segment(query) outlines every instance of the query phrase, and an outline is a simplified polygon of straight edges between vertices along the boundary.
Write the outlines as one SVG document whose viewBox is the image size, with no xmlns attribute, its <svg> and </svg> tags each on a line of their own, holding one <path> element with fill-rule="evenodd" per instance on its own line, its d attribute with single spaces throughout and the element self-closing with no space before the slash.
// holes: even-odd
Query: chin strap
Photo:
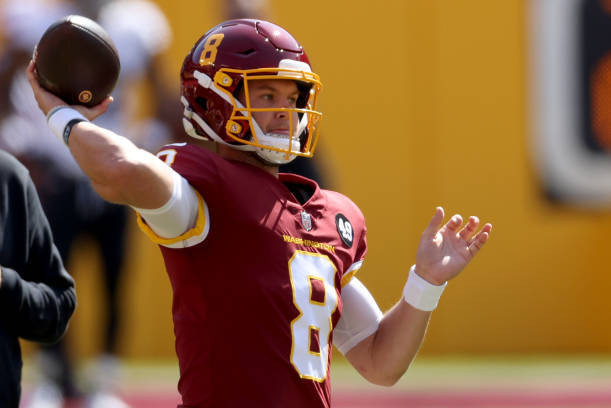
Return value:
<svg viewBox="0 0 611 408">
<path fill-rule="evenodd" d="M 300 144 L 298 140 L 292 139 L 292 140 L 286 135 L 269 133 L 259 136 L 259 142 L 271 147 L 293 151 L 300 151 Z M 296 158 L 296 154 L 288 154 L 285 152 L 277 151 L 260 147 L 257 147 L 255 151 L 261 158 L 273 164 L 285 164 L 290 162 Z M 290 146 L 288 145 L 290 140 Z"/>
</svg>

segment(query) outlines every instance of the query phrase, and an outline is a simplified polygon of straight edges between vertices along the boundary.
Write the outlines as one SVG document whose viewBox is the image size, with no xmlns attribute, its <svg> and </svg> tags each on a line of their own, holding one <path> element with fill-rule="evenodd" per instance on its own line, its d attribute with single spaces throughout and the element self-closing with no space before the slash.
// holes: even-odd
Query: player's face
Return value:
<svg viewBox="0 0 611 408">
<path fill-rule="evenodd" d="M 249 81 L 249 89 L 251 108 L 295 108 L 299 95 L 298 87 L 293 80 L 262 79 Z M 287 136 L 291 134 L 291 115 L 292 119 L 293 135 L 297 128 L 298 122 L 298 116 L 296 112 L 278 111 L 263 111 L 259 112 L 253 112 L 253 116 L 260 127 L 265 133 L 279 134 Z M 240 101 L 245 104 L 244 100 Z"/>
</svg>

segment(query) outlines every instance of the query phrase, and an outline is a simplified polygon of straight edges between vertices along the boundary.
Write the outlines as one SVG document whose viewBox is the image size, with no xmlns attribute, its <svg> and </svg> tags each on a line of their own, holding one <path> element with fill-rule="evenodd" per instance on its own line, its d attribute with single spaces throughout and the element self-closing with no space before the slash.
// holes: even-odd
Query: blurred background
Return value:
<svg viewBox="0 0 611 408">
<path fill-rule="evenodd" d="M 324 114 L 317 162 L 326 187 L 343 192 L 359 205 L 367 218 L 369 251 L 359 278 L 367 285 L 384 311 L 398 300 L 421 233 L 438 204 L 449 214 L 475 215 L 494 225 L 491 240 L 466 271 L 450 284 L 432 318 L 428 333 L 414 369 L 397 389 L 377 391 L 393 396 L 401 390 L 445 390 L 462 385 L 481 391 L 494 378 L 501 378 L 494 389 L 534 389 L 549 377 L 548 399 L 508 402 L 507 395 L 457 405 L 458 395 L 436 405 L 428 400 L 409 400 L 405 393 L 383 406 L 611 406 L 611 355 L 609 236 L 611 229 L 611 124 L 609 105 L 611 90 L 611 2 L 606 0 L 445 0 L 323 1 L 253 0 L 242 5 L 285 27 L 302 43 L 324 86 L 320 107 Z M 121 307 L 122 321 L 117 349 L 119 357 L 135 364 L 175 364 L 171 315 L 171 290 L 158 249 L 140 233 L 130 213 Z M 91 240 L 80 239 L 68 265 L 76 277 L 79 306 L 70 326 L 71 352 L 84 361 L 98 353 L 102 343 L 99 256 Z M 178 95 L 180 67 L 192 44 L 208 29 L 229 15 L 227 2 L 216 0 L 155 0 L 171 26 L 172 42 L 159 58 L 166 85 Z M 346 371 L 339 352 L 334 352 L 338 388 L 365 384 Z M 177 375 L 170 367 L 166 378 L 153 369 L 131 368 L 132 379 L 147 371 L 174 389 Z M 578 387 L 595 400 L 555 400 L 551 397 Z M 143 102 L 152 96 L 146 79 L 133 89 Z M 144 104 L 133 111 L 135 116 L 149 114 Z M 353 401 L 338 406 L 370 406 Z"/>
</svg>

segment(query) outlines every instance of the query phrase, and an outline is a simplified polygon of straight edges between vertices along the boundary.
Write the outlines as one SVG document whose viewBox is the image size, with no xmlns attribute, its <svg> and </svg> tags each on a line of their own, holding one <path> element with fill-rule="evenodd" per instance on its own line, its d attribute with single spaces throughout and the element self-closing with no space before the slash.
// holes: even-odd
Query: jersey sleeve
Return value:
<svg viewBox="0 0 611 408">
<path fill-rule="evenodd" d="M 350 232 L 349 237 L 352 238 L 350 252 L 351 259 L 345 263 L 346 267 L 342 275 L 341 282 L 342 287 L 346 286 L 355 275 L 361 268 L 364 262 L 368 248 L 367 239 L 367 229 L 364 216 L 358 206 L 348 198 L 336 192 L 332 200 L 337 207 L 344 219 L 350 223 Z M 341 228 L 338 225 L 338 234 L 342 234 Z M 347 228 L 344 224 L 344 230 Z M 343 241 L 344 245 L 347 242 Z"/>
<path fill-rule="evenodd" d="M 187 248 L 198 244 L 205 240 L 210 229 L 210 218 L 209 209 L 204 196 L 216 194 L 218 189 L 218 182 L 217 171 L 210 153 L 205 150 L 184 143 L 165 145 L 156 155 L 180 175 L 180 180 L 186 180 L 193 188 L 197 202 L 197 214 L 191 227 L 178 236 L 169 238 L 160 236 L 146 222 L 137 208 L 137 220 L 139 228 L 155 243 L 170 248 Z M 176 182 L 172 196 L 164 206 L 151 212 L 162 212 L 176 200 L 187 199 L 183 194 L 177 197 Z M 177 209 L 181 205 L 176 205 Z"/>
<path fill-rule="evenodd" d="M 193 185 L 197 188 L 201 187 L 207 191 L 200 191 L 204 196 L 216 193 L 220 186 L 219 177 L 218 161 L 221 160 L 216 154 L 201 147 L 184 143 L 176 143 L 163 146 L 156 155 L 159 158 L 185 178 Z"/>
<path fill-rule="evenodd" d="M 176 237 L 170 238 L 165 238 L 158 235 L 145 221 L 140 213 L 137 213 L 137 221 L 139 228 L 155 243 L 170 248 L 184 248 L 196 245 L 205 240 L 210 229 L 209 212 L 207 204 L 201 195 L 195 189 L 195 194 L 197 198 L 197 213 L 196 220 L 193 227 L 188 229 L 182 234 Z"/>
</svg>

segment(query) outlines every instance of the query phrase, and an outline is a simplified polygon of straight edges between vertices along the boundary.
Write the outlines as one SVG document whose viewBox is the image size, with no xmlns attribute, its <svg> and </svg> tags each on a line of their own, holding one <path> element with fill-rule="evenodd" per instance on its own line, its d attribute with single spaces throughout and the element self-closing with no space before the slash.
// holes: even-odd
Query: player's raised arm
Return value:
<svg viewBox="0 0 611 408">
<path fill-rule="evenodd" d="M 27 70 L 27 76 L 40 109 L 48 118 L 50 126 L 67 145 L 81 168 L 91 180 L 96 191 L 106 200 L 139 208 L 159 208 L 171 197 L 173 185 L 173 171 L 155 156 L 137 147 L 130 140 L 89 122 L 104 113 L 112 101 L 111 96 L 98 105 L 88 108 L 84 106 L 69 106 L 61 99 L 41 87 L 38 80 L 34 62 L 31 62 Z"/>
<path fill-rule="evenodd" d="M 467 265 L 488 240 L 493 225 L 487 223 L 478 230 L 480 223 L 478 217 L 470 217 L 465 225 L 461 216 L 456 214 L 443 225 L 444 209 L 438 206 L 432 218 L 422 235 L 416 255 L 416 263 L 409 272 L 408 280 L 404 288 L 402 299 L 390 310 L 384 314 L 375 333 L 366 338 L 348 351 L 345 356 L 365 378 L 374 383 L 381 385 L 393 385 L 401 378 L 413 360 L 423 340 L 431 313 L 436 307 L 440 297 L 448 281 L 456 277 Z M 350 313 L 344 305 L 344 314 Z"/>
</svg>

